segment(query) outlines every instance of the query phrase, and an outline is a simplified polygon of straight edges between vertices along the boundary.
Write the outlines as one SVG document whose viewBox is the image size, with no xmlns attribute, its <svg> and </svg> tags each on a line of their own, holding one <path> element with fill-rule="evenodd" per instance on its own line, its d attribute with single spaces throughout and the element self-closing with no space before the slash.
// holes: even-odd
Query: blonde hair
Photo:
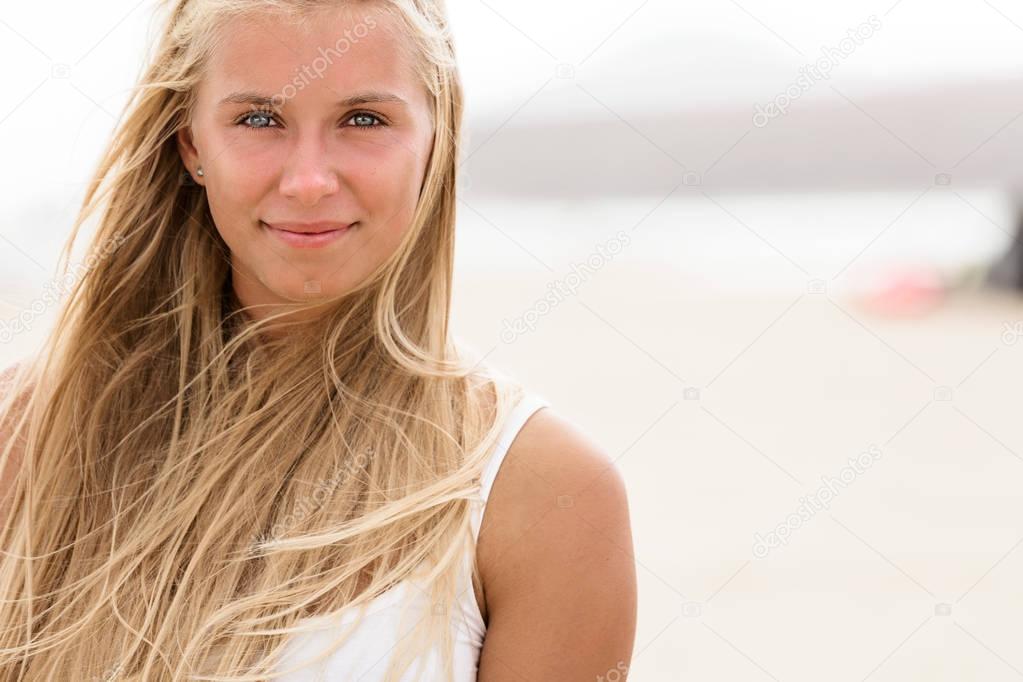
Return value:
<svg viewBox="0 0 1023 682">
<path fill-rule="evenodd" d="M 72 245 L 87 217 L 101 213 L 90 247 L 90 266 L 76 282 L 42 351 L 11 376 L 0 411 L 0 421 L 11 433 L 0 453 L 0 472 L 23 451 L 7 523 L 0 533 L 0 680 L 254 680 L 274 677 L 281 648 L 307 617 L 354 609 L 404 580 L 420 575 L 428 582 L 432 610 L 397 647 L 385 677 L 393 681 L 436 646 L 451 678 L 452 609 L 466 552 L 478 582 L 470 515 L 482 469 L 507 415 L 523 388 L 499 372 L 489 372 L 449 339 L 456 197 L 455 182 L 463 101 L 443 0 L 361 0 L 398 18 L 433 100 L 434 143 L 416 211 L 402 242 L 385 264 L 311 323 L 297 324 L 283 337 L 264 333 L 281 314 L 258 320 L 246 316 L 230 287 L 228 249 L 215 228 L 203 189 L 185 180 L 174 133 L 188 123 L 196 89 L 224 19 L 255 11 L 274 11 L 300 19 L 308 10 L 345 4 L 340 0 L 178 0 L 171 2 L 164 32 L 92 181 L 61 259 L 66 271 Z"/>
</svg>

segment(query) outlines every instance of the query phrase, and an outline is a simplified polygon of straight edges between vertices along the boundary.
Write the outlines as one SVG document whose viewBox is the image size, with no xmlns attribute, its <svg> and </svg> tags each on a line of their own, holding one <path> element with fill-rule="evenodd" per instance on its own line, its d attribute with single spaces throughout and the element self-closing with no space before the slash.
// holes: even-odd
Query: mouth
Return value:
<svg viewBox="0 0 1023 682">
<path fill-rule="evenodd" d="M 316 248 L 325 246 L 334 242 L 341 238 L 360 224 L 357 222 L 349 224 L 339 223 L 312 223 L 308 224 L 282 223 L 271 224 L 260 220 L 261 226 L 279 240 L 289 246 L 297 248 Z"/>
</svg>

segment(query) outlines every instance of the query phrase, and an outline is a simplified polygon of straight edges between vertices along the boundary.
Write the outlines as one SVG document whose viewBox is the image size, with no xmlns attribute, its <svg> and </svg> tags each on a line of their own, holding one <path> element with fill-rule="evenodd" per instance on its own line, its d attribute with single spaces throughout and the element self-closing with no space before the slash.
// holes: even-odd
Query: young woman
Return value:
<svg viewBox="0 0 1023 682">
<path fill-rule="evenodd" d="M 42 352 L 3 375 L 0 428 L 3 531 L 0 537 L 0 681 L 29 680 L 524 680 L 621 680 L 628 675 L 635 627 L 636 587 L 626 496 L 620 475 L 607 454 L 538 395 L 460 352 L 449 336 L 461 92 L 442 0 L 177 0 L 169 4 L 166 29 L 88 192 L 64 259 L 85 219 L 98 214 L 89 257 Z"/>
</svg>

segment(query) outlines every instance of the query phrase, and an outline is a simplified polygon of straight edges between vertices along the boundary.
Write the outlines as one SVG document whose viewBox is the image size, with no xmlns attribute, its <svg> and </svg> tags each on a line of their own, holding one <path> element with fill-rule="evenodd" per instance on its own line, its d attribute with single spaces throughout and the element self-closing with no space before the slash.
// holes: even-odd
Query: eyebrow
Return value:
<svg viewBox="0 0 1023 682">
<path fill-rule="evenodd" d="M 396 103 L 407 107 L 407 101 L 392 93 L 375 91 L 368 91 L 354 94 L 342 99 L 336 104 L 340 107 L 350 107 L 364 104 L 383 103 Z M 241 91 L 233 93 L 221 100 L 220 105 L 237 104 L 245 104 L 269 107 L 274 105 L 274 96 L 268 96 L 262 93 Z"/>
</svg>

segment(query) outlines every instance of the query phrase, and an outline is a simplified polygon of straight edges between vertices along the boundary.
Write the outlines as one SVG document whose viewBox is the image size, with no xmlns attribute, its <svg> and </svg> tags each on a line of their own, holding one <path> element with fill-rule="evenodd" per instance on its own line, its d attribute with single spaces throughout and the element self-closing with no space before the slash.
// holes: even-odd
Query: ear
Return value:
<svg viewBox="0 0 1023 682">
<path fill-rule="evenodd" d="M 184 126 L 176 131 L 176 139 L 178 150 L 184 165 L 189 173 L 195 181 L 201 183 L 201 179 L 195 176 L 196 168 L 200 165 L 198 151 L 194 143 L 192 131 L 190 126 Z"/>
</svg>

